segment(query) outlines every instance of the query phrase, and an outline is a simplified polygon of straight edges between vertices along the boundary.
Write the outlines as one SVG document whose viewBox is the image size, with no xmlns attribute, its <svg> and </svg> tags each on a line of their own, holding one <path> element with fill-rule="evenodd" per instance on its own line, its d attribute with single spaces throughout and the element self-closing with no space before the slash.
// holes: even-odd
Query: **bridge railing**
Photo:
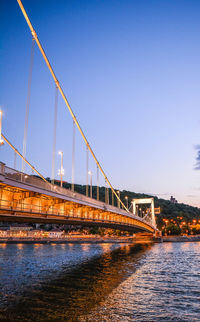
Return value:
<svg viewBox="0 0 200 322">
<path fill-rule="evenodd" d="M 75 221 L 94 222 L 101 223 L 102 221 L 105 223 L 124 225 L 131 227 L 133 226 L 137 226 L 136 222 L 128 221 L 125 216 L 114 216 L 106 215 L 102 216 L 97 214 L 95 215 L 88 213 L 87 214 L 74 212 L 73 210 L 67 211 L 63 208 L 59 208 L 52 206 L 28 203 L 24 202 L 24 200 L 8 200 L 0 199 L 0 209 L 5 211 L 11 211 L 10 216 L 18 218 L 23 217 L 23 213 L 28 214 L 29 217 L 39 215 L 38 219 L 48 219 L 53 217 L 55 219 L 62 219 Z M 142 228 L 147 229 L 146 223 L 142 223 Z M 141 224 L 142 222 L 138 223 L 138 228 Z M 17 212 L 20 213 L 20 215 L 17 215 Z"/>
<path fill-rule="evenodd" d="M 93 198 L 88 197 L 81 194 L 62 187 L 56 186 L 58 185 L 53 185 L 49 182 L 46 182 L 41 179 L 40 178 L 33 175 L 29 175 L 27 174 L 11 168 L 5 165 L 4 163 L 0 162 L 0 174 L 4 175 L 7 178 L 9 178 L 18 182 L 19 182 L 40 188 L 58 194 L 66 196 L 72 199 L 76 199 L 76 202 L 80 201 L 88 206 L 94 207 L 101 208 L 105 211 L 106 211 L 123 215 L 132 218 L 139 219 L 139 220 L 152 226 L 150 221 L 134 215 L 131 213 L 117 207 L 108 204 L 101 201 L 96 200 Z"/>
<path fill-rule="evenodd" d="M 27 213 L 26 212 L 38 214 L 48 215 L 63 216 L 76 219 L 77 218 L 85 219 L 90 220 L 90 219 L 99 221 L 98 220 L 100 219 L 98 217 L 94 217 L 89 215 L 86 217 L 82 214 L 78 214 L 73 212 L 73 210 L 71 211 L 67 211 L 67 216 L 66 214 L 66 210 L 63 208 L 59 208 L 52 206 L 47 206 L 36 204 L 32 204 L 24 202 L 25 201 L 19 202 L 13 201 L 1 199 L 0 202 L 0 209 L 16 211 L 23 212 Z M 109 217 L 105 220 L 107 221 L 116 222 L 120 222 L 118 218 L 113 216 L 111 220 Z M 123 224 L 123 219 L 122 222 Z"/>
<path fill-rule="evenodd" d="M 101 201 L 98 201 L 92 198 L 88 197 L 76 192 L 74 192 L 69 189 L 64 188 L 57 185 L 54 185 L 49 182 L 45 182 L 41 179 L 40 178 L 33 175 L 29 175 L 11 168 L 2 163 L 0 163 L 0 173 L 4 175 L 6 177 L 19 182 L 32 185 L 49 191 L 49 190 L 55 193 L 57 193 L 68 196 L 68 197 L 75 198 L 81 201 L 87 202 L 89 204 L 95 204 L 103 207 L 108 206 L 108 205 Z M 109 208 L 113 208 L 116 212 L 116 207 L 110 206 L 109 204 Z"/>
<path fill-rule="evenodd" d="M 103 206 L 105 203 L 96 200 L 92 198 L 88 197 L 76 192 L 74 192 L 69 189 L 64 188 L 57 185 L 54 185 L 49 182 L 45 182 L 41 179 L 40 178 L 33 175 L 29 175 L 11 168 L 1 163 L 0 162 L 1 167 L 0 168 L 0 173 L 4 175 L 6 177 L 16 181 L 34 186 L 41 188 L 45 190 L 51 191 L 55 193 L 57 193 L 68 196 L 69 197 L 78 199 L 78 200 L 86 202 Z"/>
</svg>

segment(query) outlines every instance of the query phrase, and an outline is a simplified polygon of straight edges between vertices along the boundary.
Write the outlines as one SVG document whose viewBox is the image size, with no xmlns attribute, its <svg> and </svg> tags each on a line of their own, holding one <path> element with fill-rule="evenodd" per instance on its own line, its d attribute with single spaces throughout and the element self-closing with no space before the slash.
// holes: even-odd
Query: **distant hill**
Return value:
<svg viewBox="0 0 200 322">
<path fill-rule="evenodd" d="M 160 228 L 163 224 L 163 218 L 170 220 L 172 219 L 177 221 L 177 217 L 182 218 L 180 219 L 190 223 L 193 219 L 200 220 L 200 208 L 195 207 L 180 203 L 173 204 L 171 201 L 159 198 L 145 194 L 137 193 L 125 190 L 120 191 L 120 197 L 126 206 L 126 201 L 125 197 L 127 196 L 129 201 L 129 206 L 132 199 L 137 198 L 145 198 L 154 197 L 155 203 L 155 207 L 161 207 L 161 214 L 156 217 L 158 228 Z M 86 185 L 79 185 L 75 184 L 75 191 L 85 195 L 86 192 Z M 105 187 L 99 187 L 99 198 L 101 201 L 105 201 Z M 96 198 L 96 190 L 97 192 L 96 186 L 93 186 L 92 193 L 93 197 Z M 109 199 L 111 205 L 112 198 L 111 189 L 109 189 Z M 62 185 L 67 188 L 71 188 L 71 184 L 65 183 Z M 116 197 L 114 205 L 117 206 Z"/>
</svg>

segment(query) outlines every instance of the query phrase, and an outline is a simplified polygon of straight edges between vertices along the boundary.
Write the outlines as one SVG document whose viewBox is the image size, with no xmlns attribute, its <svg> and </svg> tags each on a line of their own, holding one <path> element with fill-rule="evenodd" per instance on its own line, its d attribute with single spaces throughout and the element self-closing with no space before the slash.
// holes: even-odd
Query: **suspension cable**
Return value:
<svg viewBox="0 0 200 322">
<path fill-rule="evenodd" d="M 51 183 L 54 184 L 55 176 L 55 162 L 56 146 L 56 135 L 57 121 L 57 117 L 58 101 L 58 89 L 56 85 L 55 95 L 54 112 L 54 126 L 53 137 L 53 141 L 52 158 L 52 172 Z"/>
<path fill-rule="evenodd" d="M 30 164 L 24 156 L 16 149 L 6 137 L 2 134 L 3 139 L 7 142 L 10 147 L 21 157 L 24 162 L 30 166 L 32 170 L 36 172 L 38 175 L 39 176 L 47 183 L 50 184 L 35 168 L 34 166 Z"/>
<path fill-rule="evenodd" d="M 97 201 L 99 201 L 99 169 L 97 165 Z"/>
<path fill-rule="evenodd" d="M 105 180 L 105 203 L 109 204 L 109 193 L 108 190 L 109 192 L 107 183 Z"/>
<path fill-rule="evenodd" d="M 105 187 L 104 191 L 105 197 L 104 195 L 105 199 L 105 203 L 107 203 L 107 193 L 106 184 L 106 180 L 105 183 Z"/>
<path fill-rule="evenodd" d="M 46 63 L 51 74 L 59 90 L 68 109 L 74 121 L 82 136 L 85 143 L 93 157 L 102 174 L 104 178 L 108 184 L 119 202 L 126 211 L 128 211 L 127 207 L 124 204 L 115 191 L 105 173 L 103 169 L 99 163 L 82 129 L 74 113 L 73 112 L 71 107 L 66 97 L 58 80 L 47 57 L 42 46 L 34 29 L 32 25 L 24 7 L 21 0 L 17 0 L 18 3 L 26 21 L 35 40 Z"/>
<path fill-rule="evenodd" d="M 88 146 L 86 146 L 86 195 L 88 198 Z"/>
<path fill-rule="evenodd" d="M 14 168 L 16 171 L 16 163 L 17 159 L 16 161 L 17 155 L 15 151 L 14 152 Z"/>
<path fill-rule="evenodd" d="M 75 131 L 76 127 L 75 129 L 75 123 L 73 119 L 73 131 L 72 146 L 72 179 L 71 188 L 74 193 L 74 183 L 75 179 L 74 181 L 75 177 Z"/>
<path fill-rule="evenodd" d="M 25 159 L 26 157 L 27 137 L 28 127 L 29 110 L 30 102 L 31 88 L 32 78 L 32 74 L 34 57 L 34 53 L 35 41 L 33 36 L 32 39 L 31 53 L 29 70 L 28 83 L 27 97 L 26 108 L 25 121 L 24 130 L 23 147 L 23 155 Z M 22 172 L 24 172 L 25 168 L 24 160 L 22 158 Z"/>
</svg>

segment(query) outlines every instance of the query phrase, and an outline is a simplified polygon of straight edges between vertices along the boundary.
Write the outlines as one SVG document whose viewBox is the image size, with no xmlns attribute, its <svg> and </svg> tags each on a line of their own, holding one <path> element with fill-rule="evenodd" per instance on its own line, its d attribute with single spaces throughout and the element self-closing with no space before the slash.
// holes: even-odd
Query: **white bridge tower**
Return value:
<svg viewBox="0 0 200 322">
<path fill-rule="evenodd" d="M 145 198 L 143 199 L 133 199 L 132 203 L 133 207 L 133 214 L 136 215 L 136 205 L 141 204 L 151 204 L 151 212 L 150 210 L 152 224 L 155 228 L 156 227 L 155 214 L 154 202 L 154 198 Z"/>
</svg>

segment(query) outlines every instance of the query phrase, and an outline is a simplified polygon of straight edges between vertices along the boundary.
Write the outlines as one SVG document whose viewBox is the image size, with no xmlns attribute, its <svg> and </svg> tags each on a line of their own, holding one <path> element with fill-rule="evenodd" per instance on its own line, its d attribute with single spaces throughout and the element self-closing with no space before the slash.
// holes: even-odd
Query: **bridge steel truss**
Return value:
<svg viewBox="0 0 200 322">
<path fill-rule="evenodd" d="M 110 205 L 105 203 L 61 187 L 43 181 L 36 177 L 19 172 L 0 163 L 0 221 L 30 222 L 57 223 L 70 225 L 95 226 L 111 228 L 135 232 L 140 231 L 146 231 L 154 234 L 158 232 L 155 226 L 151 223 L 122 209 Z"/>
</svg>

